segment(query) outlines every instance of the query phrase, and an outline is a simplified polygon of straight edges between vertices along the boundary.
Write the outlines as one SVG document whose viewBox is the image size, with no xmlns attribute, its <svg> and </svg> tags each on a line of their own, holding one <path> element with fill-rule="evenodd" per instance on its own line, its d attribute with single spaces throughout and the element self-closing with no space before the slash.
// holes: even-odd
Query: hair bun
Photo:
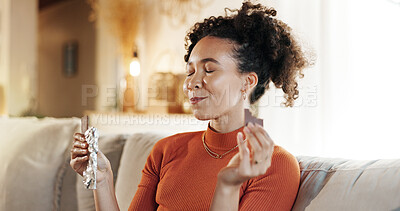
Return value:
<svg viewBox="0 0 400 211">
<path fill-rule="evenodd" d="M 245 1 L 244 3 L 243 1 L 242 7 L 240 10 L 236 9 L 237 10 L 232 10 L 238 12 L 238 16 L 241 12 L 243 14 L 250 15 L 254 13 L 261 12 L 269 16 L 275 17 L 277 15 L 277 11 L 273 8 L 269 8 L 260 4 L 253 4 L 249 1 Z"/>
</svg>

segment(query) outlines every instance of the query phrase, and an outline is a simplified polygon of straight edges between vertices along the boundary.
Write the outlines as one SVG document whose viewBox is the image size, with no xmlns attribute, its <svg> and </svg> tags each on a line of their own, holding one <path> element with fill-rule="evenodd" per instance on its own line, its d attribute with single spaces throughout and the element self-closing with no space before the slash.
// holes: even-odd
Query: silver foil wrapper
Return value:
<svg viewBox="0 0 400 211">
<path fill-rule="evenodd" d="M 97 166 L 97 162 L 98 142 L 99 134 L 97 129 L 93 127 L 90 127 L 85 133 L 85 139 L 88 144 L 89 158 L 87 167 L 83 174 L 84 179 L 83 180 L 84 184 L 87 189 L 96 189 L 96 180 Z"/>
</svg>

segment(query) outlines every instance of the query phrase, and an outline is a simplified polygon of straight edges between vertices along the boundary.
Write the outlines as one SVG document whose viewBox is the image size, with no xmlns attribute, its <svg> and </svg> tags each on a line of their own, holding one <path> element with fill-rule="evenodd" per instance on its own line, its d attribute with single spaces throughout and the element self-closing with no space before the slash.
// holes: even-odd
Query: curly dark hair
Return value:
<svg viewBox="0 0 400 211">
<path fill-rule="evenodd" d="M 304 77 L 302 70 L 310 64 L 300 46 L 291 33 L 291 28 L 286 24 L 274 17 L 277 13 L 275 9 L 266 7 L 260 4 L 253 4 L 249 1 L 244 1 L 240 10 L 235 10 L 225 9 L 225 16 L 211 17 L 195 24 L 190 30 L 185 38 L 185 48 L 188 52 L 184 57 L 185 62 L 187 62 L 195 45 L 203 38 L 207 36 L 211 36 L 230 40 L 234 41 L 235 45 L 233 55 L 237 62 L 238 68 L 241 73 L 255 72 L 258 76 L 258 83 L 250 96 L 250 103 L 252 104 L 258 101 L 268 88 L 271 80 L 277 88 L 281 88 L 285 94 L 285 106 L 293 107 L 294 101 L 299 95 L 297 77 Z"/>
</svg>

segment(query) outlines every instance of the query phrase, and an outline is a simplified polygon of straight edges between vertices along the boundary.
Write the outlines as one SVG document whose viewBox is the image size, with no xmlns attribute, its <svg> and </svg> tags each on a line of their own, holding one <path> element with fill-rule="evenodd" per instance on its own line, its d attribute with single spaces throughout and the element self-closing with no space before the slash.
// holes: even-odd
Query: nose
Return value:
<svg viewBox="0 0 400 211">
<path fill-rule="evenodd" d="M 187 88 L 190 90 L 199 89 L 203 87 L 203 76 L 196 71 L 195 74 L 194 72 L 191 78 L 188 82 Z"/>
</svg>

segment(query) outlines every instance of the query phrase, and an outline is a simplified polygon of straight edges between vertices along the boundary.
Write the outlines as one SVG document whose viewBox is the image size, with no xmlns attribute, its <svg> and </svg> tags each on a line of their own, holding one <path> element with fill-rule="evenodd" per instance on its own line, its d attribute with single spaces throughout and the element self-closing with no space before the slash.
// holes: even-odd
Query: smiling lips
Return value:
<svg viewBox="0 0 400 211">
<path fill-rule="evenodd" d="M 196 104 L 201 101 L 207 98 L 208 97 L 194 97 L 190 98 L 190 103 L 192 104 Z"/>
</svg>

